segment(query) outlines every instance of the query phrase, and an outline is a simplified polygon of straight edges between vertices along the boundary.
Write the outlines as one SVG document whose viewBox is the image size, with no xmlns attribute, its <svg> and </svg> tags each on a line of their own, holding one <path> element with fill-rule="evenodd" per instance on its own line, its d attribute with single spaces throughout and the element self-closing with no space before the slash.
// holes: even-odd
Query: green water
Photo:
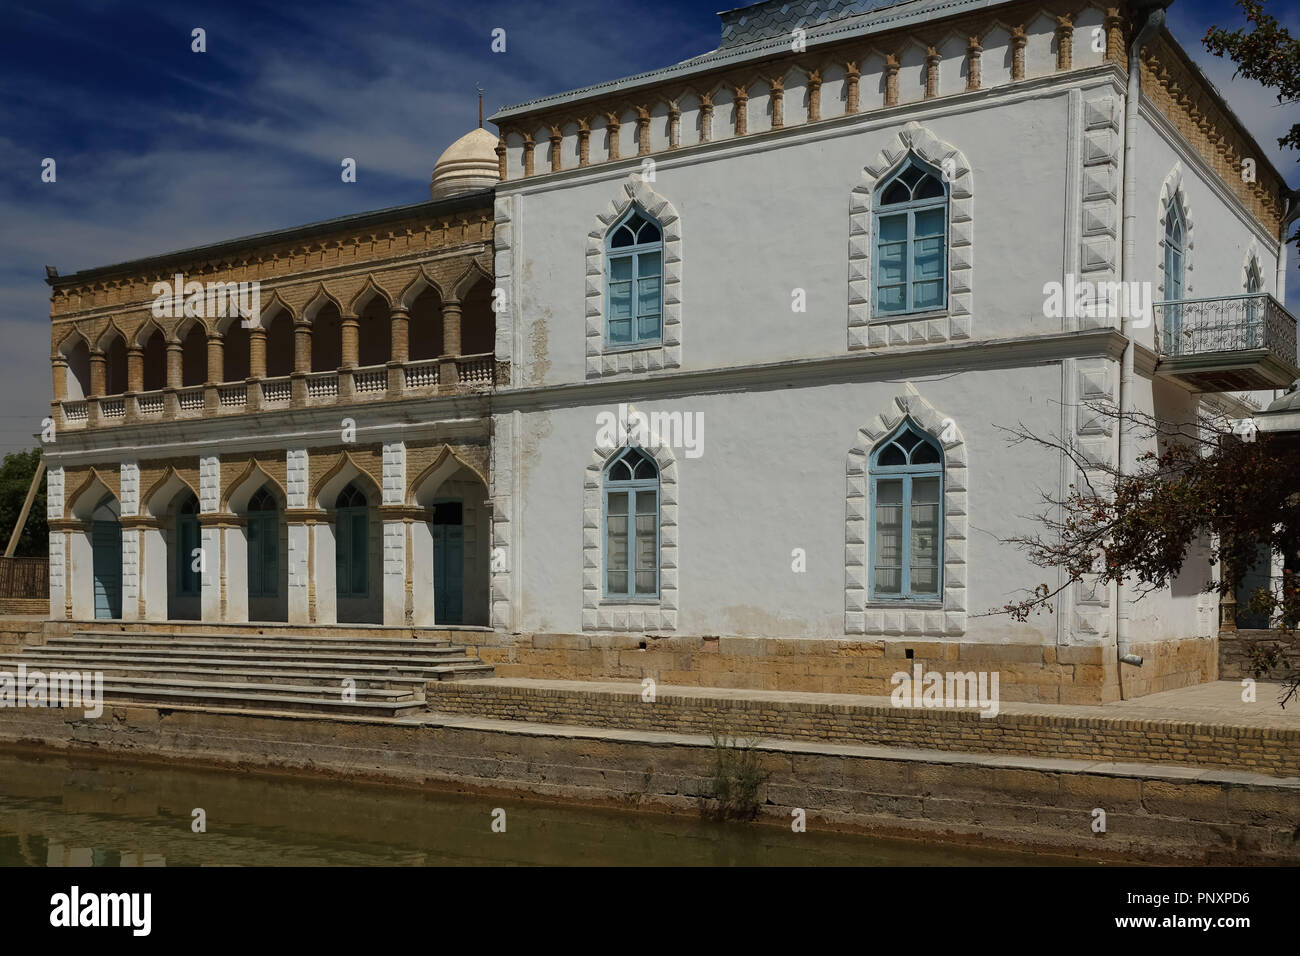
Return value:
<svg viewBox="0 0 1300 956">
<path fill-rule="evenodd" d="M 803 834 L 778 825 L 711 823 L 692 816 L 566 805 L 530 800 L 376 786 L 326 780 L 0 752 L 0 866 L 393 865 L 818 865 L 841 866 L 1066 865 L 1080 861 L 818 831 L 815 823 Z M 192 832 L 193 809 L 206 811 L 206 832 Z M 493 832 L 493 811 L 505 810 L 505 832 Z"/>
</svg>

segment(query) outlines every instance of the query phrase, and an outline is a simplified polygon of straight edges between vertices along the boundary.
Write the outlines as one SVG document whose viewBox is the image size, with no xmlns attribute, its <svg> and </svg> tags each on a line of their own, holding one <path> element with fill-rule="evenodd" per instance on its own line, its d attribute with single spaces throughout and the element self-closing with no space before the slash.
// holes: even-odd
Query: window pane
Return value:
<svg viewBox="0 0 1300 956">
<path fill-rule="evenodd" d="M 654 223 L 647 221 L 641 227 L 638 232 L 637 239 L 638 243 L 642 244 L 660 241 L 661 237 L 659 229 Z"/>
<path fill-rule="evenodd" d="M 633 284 L 629 281 L 610 282 L 609 287 L 609 293 L 610 301 L 609 314 L 612 319 L 629 317 L 632 313 L 631 290 Z"/>
<path fill-rule="evenodd" d="M 878 281 L 883 284 L 901 283 L 905 278 L 905 243 L 882 244 L 879 248 L 879 261 L 877 275 Z"/>
<path fill-rule="evenodd" d="M 650 571 L 639 571 L 635 572 L 637 594 L 654 594 L 656 590 L 655 582 L 656 572 L 652 570 Z"/>
<path fill-rule="evenodd" d="M 942 276 L 943 267 L 942 238 L 932 238 L 930 239 L 918 239 L 913 246 L 914 278 L 919 279 L 933 279 Z"/>
<path fill-rule="evenodd" d="M 932 175 L 928 175 L 914 190 L 914 198 L 919 199 L 937 198 L 944 196 L 944 190 L 942 184 Z"/>
<path fill-rule="evenodd" d="M 913 305 L 916 310 L 941 308 L 944 302 L 943 295 L 944 284 L 942 280 L 931 281 L 915 283 L 913 287 Z"/>
<path fill-rule="evenodd" d="M 611 240 L 610 244 L 612 248 L 618 248 L 635 245 L 635 236 L 626 223 L 617 230 Z"/>
<path fill-rule="evenodd" d="M 365 514 L 353 515 L 351 536 L 352 552 L 351 558 L 352 564 L 352 593 L 358 595 L 364 594 L 367 589 L 367 519 Z"/>
<path fill-rule="evenodd" d="M 894 181 L 883 193 L 880 201 L 882 205 L 888 205 L 907 202 L 910 198 L 910 192 L 907 186 L 903 183 L 899 181 Z"/>
<path fill-rule="evenodd" d="M 661 273 L 661 255 L 658 251 L 639 254 L 637 267 L 638 277 L 644 277 L 659 276 Z"/>
<path fill-rule="evenodd" d="M 915 237 L 924 237 L 941 236 L 944 231 L 944 222 L 947 210 L 939 208 L 915 213 L 914 232 Z"/>
<path fill-rule="evenodd" d="M 637 323 L 637 332 L 638 340 L 643 342 L 659 340 L 660 334 L 660 330 L 659 315 L 639 316 Z"/>
<path fill-rule="evenodd" d="M 877 312 L 888 312 L 901 311 L 906 308 L 905 295 L 905 287 L 901 285 L 878 287 L 877 294 Z"/>
<path fill-rule="evenodd" d="M 653 515 L 637 515 L 636 522 L 635 566 L 638 571 L 654 570 L 657 566 L 656 530 L 657 516 Z"/>
<path fill-rule="evenodd" d="M 915 593 L 937 593 L 938 571 L 940 550 L 939 531 L 939 499 L 940 481 L 938 477 L 916 477 L 912 483 L 911 524 L 911 590 Z"/>
<path fill-rule="evenodd" d="M 875 588 L 878 593 L 893 594 L 900 593 L 901 587 L 902 525 L 903 520 L 902 497 L 902 479 L 877 481 L 876 487 L 874 555 L 873 560 L 875 580 Z"/>
<path fill-rule="evenodd" d="M 927 442 L 921 444 L 918 448 L 914 449 L 911 456 L 911 463 L 917 464 L 940 463 L 940 453 L 935 447 Z"/>
<path fill-rule="evenodd" d="M 637 311 L 640 316 L 658 315 L 660 311 L 662 281 L 657 276 L 652 278 L 640 279 L 638 283 L 638 293 Z"/>
<path fill-rule="evenodd" d="M 629 255 L 609 258 L 609 273 L 611 280 L 631 280 L 633 276 L 633 256 Z"/>
<path fill-rule="evenodd" d="M 607 516 L 607 539 L 606 566 L 608 570 L 626 570 L 628 566 L 628 544 L 627 535 L 628 519 L 626 515 L 612 513 Z"/>
<path fill-rule="evenodd" d="M 632 341 L 632 333 L 633 327 L 631 318 L 611 320 L 609 324 L 609 334 L 610 342 L 615 344 L 628 343 Z"/>
<path fill-rule="evenodd" d="M 907 215 L 894 215 L 892 216 L 882 216 L 878 221 L 879 239 L 881 243 L 906 241 L 907 236 Z"/>
<path fill-rule="evenodd" d="M 906 464 L 906 458 L 905 453 L 896 443 L 892 442 L 877 456 L 877 464 L 881 466 L 894 466 Z"/>
</svg>

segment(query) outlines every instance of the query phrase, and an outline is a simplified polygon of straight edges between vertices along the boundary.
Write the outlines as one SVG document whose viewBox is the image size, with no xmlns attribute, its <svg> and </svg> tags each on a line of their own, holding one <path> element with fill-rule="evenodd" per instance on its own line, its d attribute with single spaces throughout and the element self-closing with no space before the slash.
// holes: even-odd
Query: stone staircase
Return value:
<svg viewBox="0 0 1300 956">
<path fill-rule="evenodd" d="M 185 633 L 134 633 L 89 630 L 50 638 L 43 644 L 0 656 L 0 670 L 15 672 L 21 663 L 29 671 L 86 671 L 102 673 L 105 702 L 308 712 L 335 715 L 394 716 L 425 709 L 427 682 L 492 677 L 492 667 L 450 641 L 347 636 L 247 635 Z"/>
</svg>

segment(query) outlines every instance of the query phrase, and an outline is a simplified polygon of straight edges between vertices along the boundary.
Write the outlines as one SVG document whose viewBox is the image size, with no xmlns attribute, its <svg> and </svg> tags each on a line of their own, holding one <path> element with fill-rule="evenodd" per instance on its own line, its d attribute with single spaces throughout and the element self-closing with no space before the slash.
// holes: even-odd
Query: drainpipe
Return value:
<svg viewBox="0 0 1300 956">
<path fill-rule="evenodd" d="M 1141 24 L 1129 47 L 1128 74 L 1125 119 L 1121 278 L 1127 289 L 1134 280 L 1136 236 L 1136 164 L 1140 86 L 1140 55 L 1143 48 L 1164 27 L 1165 9 L 1172 0 L 1135 0 L 1131 7 L 1135 24 Z M 1129 471 L 1132 442 L 1130 419 L 1134 404 L 1134 345 L 1130 316 L 1124 314 L 1121 329 L 1125 339 L 1121 368 L 1119 403 L 1121 418 L 1119 433 L 1118 463 L 1121 476 Z M 1117 677 L 1121 700 L 1123 696 L 1123 685 L 1119 664 L 1142 666 L 1143 658 L 1130 652 L 1130 601 L 1122 582 L 1116 582 L 1116 641 Z"/>
</svg>

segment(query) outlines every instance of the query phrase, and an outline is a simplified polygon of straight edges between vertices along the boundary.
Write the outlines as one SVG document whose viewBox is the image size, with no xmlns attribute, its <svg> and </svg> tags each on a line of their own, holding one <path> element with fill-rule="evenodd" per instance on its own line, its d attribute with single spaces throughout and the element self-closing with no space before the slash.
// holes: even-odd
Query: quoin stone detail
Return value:
<svg viewBox="0 0 1300 956">
<path fill-rule="evenodd" d="M 597 223 L 587 236 L 585 291 L 586 341 L 586 375 L 589 379 L 626 372 L 645 372 L 681 366 L 681 318 L 682 243 L 680 217 L 672 204 L 649 187 L 639 174 L 629 174 L 618 195 L 597 218 Z M 662 228 L 663 262 L 662 340 L 659 346 L 607 351 L 605 343 L 605 247 L 608 230 L 634 203 L 658 220 Z"/>
<path fill-rule="evenodd" d="M 848 345 L 850 349 L 878 348 L 893 345 L 938 343 L 970 337 L 972 320 L 973 218 L 973 179 L 970 166 L 962 152 L 939 139 L 919 123 L 909 122 L 897 135 L 897 142 L 885 148 L 863 171 L 862 182 L 853 189 L 850 199 L 849 245 Z M 950 197 L 948 233 L 948 303 L 945 311 L 919 315 L 872 317 L 872 259 L 874 240 L 873 203 L 876 184 L 903 162 L 909 151 L 946 174 Z"/>
<path fill-rule="evenodd" d="M 586 469 L 583 499 L 583 594 L 582 627 L 584 631 L 673 631 L 677 628 L 678 592 L 679 503 L 677 467 L 671 448 L 657 435 L 650 433 L 648 442 L 638 447 L 653 456 L 659 467 L 660 523 L 660 590 L 658 598 L 645 601 L 607 601 L 602 598 L 603 472 L 610 457 L 625 447 L 612 443 L 598 445 Z M 629 414 L 636 410 L 629 406 Z"/>
<path fill-rule="evenodd" d="M 902 636 L 924 636 L 963 635 L 966 629 L 967 601 L 967 554 L 968 476 L 966 446 L 956 423 L 933 408 L 909 382 L 904 393 L 896 397 L 892 407 L 858 430 L 857 440 L 847 456 L 847 489 L 845 539 L 845 632 L 851 634 Z M 869 461 L 873 448 L 908 417 L 940 443 L 944 451 L 943 494 L 944 532 L 942 598 L 940 605 L 900 609 L 895 602 L 872 604 L 868 597 L 870 523 L 871 517 Z"/>
</svg>

